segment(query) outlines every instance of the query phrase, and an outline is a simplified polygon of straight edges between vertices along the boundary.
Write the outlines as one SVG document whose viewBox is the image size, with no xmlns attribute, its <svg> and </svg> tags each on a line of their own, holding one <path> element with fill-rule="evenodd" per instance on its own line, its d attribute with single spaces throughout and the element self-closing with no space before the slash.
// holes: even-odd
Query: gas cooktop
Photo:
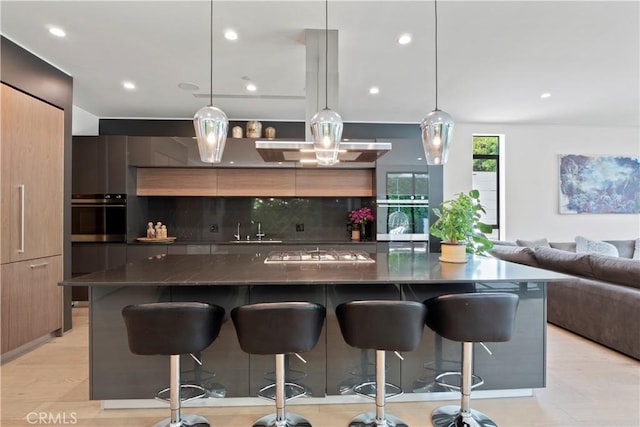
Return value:
<svg viewBox="0 0 640 427">
<path fill-rule="evenodd" d="M 265 260 L 265 264 L 281 263 L 376 263 L 365 251 L 331 250 L 317 250 L 287 251 L 274 251 L 269 253 Z"/>
</svg>

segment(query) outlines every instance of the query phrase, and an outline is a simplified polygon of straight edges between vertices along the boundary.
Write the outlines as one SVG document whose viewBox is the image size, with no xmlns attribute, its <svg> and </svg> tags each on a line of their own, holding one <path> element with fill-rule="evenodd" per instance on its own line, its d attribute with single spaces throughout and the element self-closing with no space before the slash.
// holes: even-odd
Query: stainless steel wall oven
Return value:
<svg viewBox="0 0 640 427">
<path fill-rule="evenodd" d="M 72 195 L 72 234 L 71 238 L 72 242 L 126 242 L 126 194 L 91 194 L 87 195 Z"/>
</svg>

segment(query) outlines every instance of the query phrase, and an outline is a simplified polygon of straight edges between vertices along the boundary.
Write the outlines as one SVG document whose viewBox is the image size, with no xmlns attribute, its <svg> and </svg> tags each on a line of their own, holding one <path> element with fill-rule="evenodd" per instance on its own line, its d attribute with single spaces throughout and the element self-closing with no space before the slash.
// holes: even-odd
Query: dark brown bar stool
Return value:
<svg viewBox="0 0 640 427">
<path fill-rule="evenodd" d="M 231 313 L 231 317 L 235 326 L 240 346 L 245 353 L 261 355 L 275 355 L 276 368 L 275 397 L 276 413 L 264 416 L 254 423 L 254 427 L 311 427 L 309 421 L 297 414 L 285 412 L 285 386 L 295 386 L 295 384 L 285 384 L 285 354 L 309 351 L 316 345 L 320 336 L 326 315 L 326 309 L 318 304 L 307 302 L 272 302 L 246 305 L 234 308 Z M 300 393 L 290 398 L 298 397 L 305 393 Z"/>
<path fill-rule="evenodd" d="M 511 340 L 519 298 L 516 294 L 504 293 L 466 293 L 440 296 L 426 300 L 427 314 L 426 324 L 439 335 L 450 340 L 462 342 L 462 362 L 461 373 L 447 372 L 437 375 L 436 380 L 439 384 L 461 391 L 461 404 L 443 406 L 435 409 L 432 414 L 432 422 L 435 427 L 453 426 L 486 427 L 496 427 L 495 423 L 483 413 L 470 408 L 470 391 L 483 383 L 482 379 L 472 374 L 473 342 L 502 342 Z M 461 386 L 450 385 L 442 380 L 449 375 L 461 375 Z M 480 381 L 473 385 L 474 377 Z"/>
<path fill-rule="evenodd" d="M 359 415 L 351 420 L 349 427 L 380 427 L 384 426 L 393 427 L 407 427 L 406 423 L 396 417 L 385 413 L 385 398 L 400 395 L 402 390 L 395 386 L 400 391 L 389 396 L 386 395 L 385 364 L 385 351 L 411 351 L 418 347 L 422 336 L 426 314 L 426 307 L 421 303 L 410 301 L 390 301 L 376 300 L 374 301 L 354 301 L 341 304 L 336 307 L 336 314 L 344 340 L 350 346 L 361 349 L 376 349 L 376 379 L 374 384 L 375 392 L 376 410 L 375 414 L 370 412 Z M 365 383 L 353 388 L 356 393 L 369 397 L 374 397 L 367 394 L 359 392 L 360 388 L 369 385 Z"/>
<path fill-rule="evenodd" d="M 131 352 L 138 355 L 169 355 L 171 373 L 170 377 L 169 400 L 171 416 L 157 423 L 155 427 L 202 426 L 209 426 L 208 421 L 203 417 L 195 415 L 181 415 L 180 355 L 197 353 L 207 348 L 218 336 L 224 317 L 224 309 L 216 305 L 194 302 L 162 302 L 125 306 L 122 311 L 127 331 L 129 347 Z M 181 401 L 186 401 L 206 396 L 206 390 L 200 394 Z M 200 388 L 194 385 L 185 387 Z"/>
</svg>

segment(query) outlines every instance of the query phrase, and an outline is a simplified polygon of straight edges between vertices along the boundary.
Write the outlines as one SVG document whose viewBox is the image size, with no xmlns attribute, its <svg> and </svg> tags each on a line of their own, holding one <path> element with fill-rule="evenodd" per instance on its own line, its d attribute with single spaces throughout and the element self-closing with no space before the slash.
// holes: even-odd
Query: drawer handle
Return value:
<svg viewBox="0 0 640 427">
<path fill-rule="evenodd" d="M 25 241 L 24 237 L 25 233 L 25 186 L 26 185 L 22 184 L 17 186 L 19 190 L 21 195 L 21 220 L 20 243 L 20 248 L 16 251 L 19 253 L 25 253 Z"/>
<path fill-rule="evenodd" d="M 48 262 L 42 262 L 44 263 L 32 264 L 31 263 L 30 268 L 35 268 L 44 267 L 48 265 Z"/>
</svg>

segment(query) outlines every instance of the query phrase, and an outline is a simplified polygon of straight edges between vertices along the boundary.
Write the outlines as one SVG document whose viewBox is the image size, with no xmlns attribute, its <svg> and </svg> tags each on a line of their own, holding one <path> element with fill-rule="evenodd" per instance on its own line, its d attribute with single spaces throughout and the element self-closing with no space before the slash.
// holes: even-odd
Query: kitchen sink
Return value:
<svg viewBox="0 0 640 427">
<path fill-rule="evenodd" d="M 318 250 L 284 251 L 273 251 L 269 253 L 265 260 L 265 264 L 278 263 L 282 264 L 291 263 L 373 263 L 376 261 L 371 258 L 369 254 L 363 251 L 335 250 Z"/>
</svg>

